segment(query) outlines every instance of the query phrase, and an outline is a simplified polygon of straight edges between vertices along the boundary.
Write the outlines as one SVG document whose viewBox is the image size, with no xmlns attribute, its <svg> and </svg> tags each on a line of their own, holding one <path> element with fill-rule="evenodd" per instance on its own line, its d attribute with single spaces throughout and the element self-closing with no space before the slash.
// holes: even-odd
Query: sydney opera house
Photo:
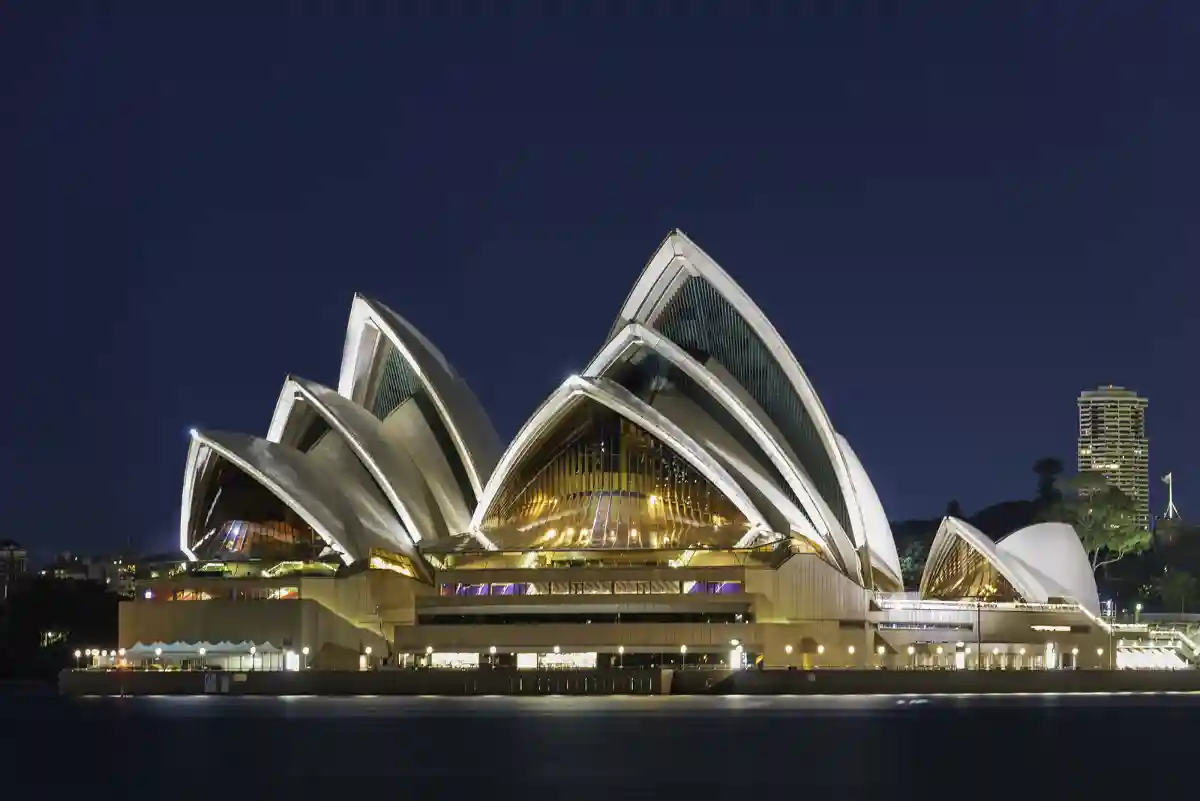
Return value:
<svg viewBox="0 0 1200 801">
<path fill-rule="evenodd" d="M 167 566 L 121 607 L 120 643 L 131 656 L 188 665 L 295 667 L 591 667 L 682 664 L 732 669 L 748 667 L 1110 667 L 1112 636 L 1101 617 L 1092 571 L 1072 528 L 1040 523 L 996 542 L 957 518 L 942 522 L 917 592 L 905 592 L 888 518 L 863 464 L 836 427 L 794 354 L 760 309 L 718 264 L 681 232 L 670 233 L 637 279 L 600 350 L 540 405 L 505 447 L 470 388 L 434 345 L 388 306 L 359 295 L 353 300 L 336 390 L 295 376 L 285 380 L 265 436 L 194 430 L 183 476 L 179 563 Z"/>
</svg>

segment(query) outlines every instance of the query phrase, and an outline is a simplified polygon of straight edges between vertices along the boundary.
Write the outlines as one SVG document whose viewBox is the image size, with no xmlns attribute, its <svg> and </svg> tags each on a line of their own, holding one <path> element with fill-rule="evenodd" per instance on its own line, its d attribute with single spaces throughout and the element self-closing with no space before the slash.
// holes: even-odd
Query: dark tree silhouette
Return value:
<svg viewBox="0 0 1200 801">
<path fill-rule="evenodd" d="M 1037 501 L 1046 508 L 1061 501 L 1062 495 L 1056 484 L 1064 469 L 1063 461 L 1053 457 L 1043 457 L 1033 464 L 1033 471 L 1038 475 L 1037 492 Z"/>
</svg>

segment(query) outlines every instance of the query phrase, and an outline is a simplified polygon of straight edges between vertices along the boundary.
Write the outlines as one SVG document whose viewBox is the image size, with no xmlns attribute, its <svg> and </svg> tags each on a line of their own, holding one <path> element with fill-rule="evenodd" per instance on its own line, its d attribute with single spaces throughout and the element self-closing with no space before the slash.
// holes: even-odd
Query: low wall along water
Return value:
<svg viewBox="0 0 1200 801">
<path fill-rule="evenodd" d="M 520 695 L 705 694 L 804 695 L 1014 693 L 1200 692 L 1200 671 L 960 671 L 772 670 L 720 671 L 698 670 L 562 670 L 540 671 L 499 669 L 478 671 L 436 670 L 214 672 L 210 671 L 62 671 L 59 682 L 60 693 L 71 695 L 184 695 L 209 694 L 254 695 Z"/>
</svg>

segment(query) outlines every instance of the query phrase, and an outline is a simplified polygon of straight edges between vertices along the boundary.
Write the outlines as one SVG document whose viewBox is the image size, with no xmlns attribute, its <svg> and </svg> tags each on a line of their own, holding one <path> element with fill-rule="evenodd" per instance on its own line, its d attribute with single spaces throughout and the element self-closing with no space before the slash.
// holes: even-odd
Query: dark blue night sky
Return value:
<svg viewBox="0 0 1200 801">
<path fill-rule="evenodd" d="M 179 493 L 190 425 L 263 433 L 287 372 L 335 385 L 352 293 L 373 294 L 410 319 L 443 350 L 480 396 L 503 438 L 600 345 L 632 282 L 670 227 L 684 229 L 746 288 L 789 341 L 838 427 L 854 444 L 893 519 L 937 516 L 954 497 L 967 509 L 1034 493 L 1033 461 L 1048 454 L 1074 463 L 1075 396 L 1101 382 L 1127 385 L 1148 396 L 1152 473 L 1175 472 L 1181 511 L 1200 516 L 1196 297 L 1200 273 L 1200 5 L 1192 2 L 876 3 L 521 3 L 521 16 L 448 3 L 7 3 L 0 13 L 0 260 L 5 278 L 1 533 L 39 549 L 171 548 L 177 539 Z M 712 9 L 804 7 L 809 11 L 738 16 Z"/>
</svg>

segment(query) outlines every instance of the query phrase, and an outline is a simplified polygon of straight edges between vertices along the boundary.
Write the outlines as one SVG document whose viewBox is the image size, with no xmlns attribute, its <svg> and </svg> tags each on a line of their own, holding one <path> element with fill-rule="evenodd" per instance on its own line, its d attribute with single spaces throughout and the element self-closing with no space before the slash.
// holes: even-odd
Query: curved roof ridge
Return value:
<svg viewBox="0 0 1200 801">
<path fill-rule="evenodd" d="M 387 306 L 357 293 L 352 304 L 338 386 L 338 393 L 359 403 L 356 392 L 363 384 L 362 379 L 371 368 L 374 351 L 363 352 L 362 341 L 368 322 L 389 341 L 414 373 L 429 396 L 454 444 L 458 460 L 462 463 L 472 490 L 477 499 L 496 462 L 500 448 L 500 440 L 486 412 L 470 388 L 439 350 L 410 323 Z"/>
<path fill-rule="evenodd" d="M 281 391 L 267 439 L 273 442 L 281 442 L 297 398 L 301 396 L 331 428 L 336 431 L 375 481 L 396 512 L 413 544 L 438 539 L 448 532 L 440 514 L 435 514 L 436 504 L 428 495 L 429 491 L 424 477 L 408 452 L 384 436 L 381 423 L 374 415 L 330 388 L 295 376 L 288 376 Z"/>
<path fill-rule="evenodd" d="M 842 505 L 851 529 L 849 533 L 857 548 L 866 544 L 865 527 L 861 512 L 844 498 L 852 490 L 848 466 L 837 445 L 836 434 L 825 409 L 804 370 L 786 342 L 761 309 L 715 260 L 677 229 L 670 233 L 647 264 L 621 309 L 618 320 L 640 322 L 654 328 L 654 321 L 689 275 L 703 278 L 719 296 L 729 303 L 767 350 L 787 381 L 816 432 L 842 498 Z M 798 471 L 806 468 L 803 464 L 797 464 Z"/>
<path fill-rule="evenodd" d="M 785 441 L 780 441 L 777 430 L 769 420 L 760 419 L 761 410 L 750 406 L 741 395 L 710 370 L 665 336 L 640 323 L 630 322 L 615 334 L 583 371 L 585 376 L 600 376 L 618 362 L 632 348 L 640 346 L 648 348 L 665 359 L 702 387 L 737 421 L 770 461 L 802 506 L 815 535 L 827 546 L 833 548 L 846 566 L 861 575 L 858 557 L 853 544 L 806 473 L 793 471 L 789 447 Z M 817 529 L 818 520 L 825 530 Z"/>
<path fill-rule="evenodd" d="M 902 582 L 902 572 L 893 534 L 886 513 L 867 472 L 846 438 L 838 433 L 838 441 L 848 465 L 854 496 L 863 516 L 867 543 L 872 555 L 880 559 L 894 581 Z"/>
</svg>

